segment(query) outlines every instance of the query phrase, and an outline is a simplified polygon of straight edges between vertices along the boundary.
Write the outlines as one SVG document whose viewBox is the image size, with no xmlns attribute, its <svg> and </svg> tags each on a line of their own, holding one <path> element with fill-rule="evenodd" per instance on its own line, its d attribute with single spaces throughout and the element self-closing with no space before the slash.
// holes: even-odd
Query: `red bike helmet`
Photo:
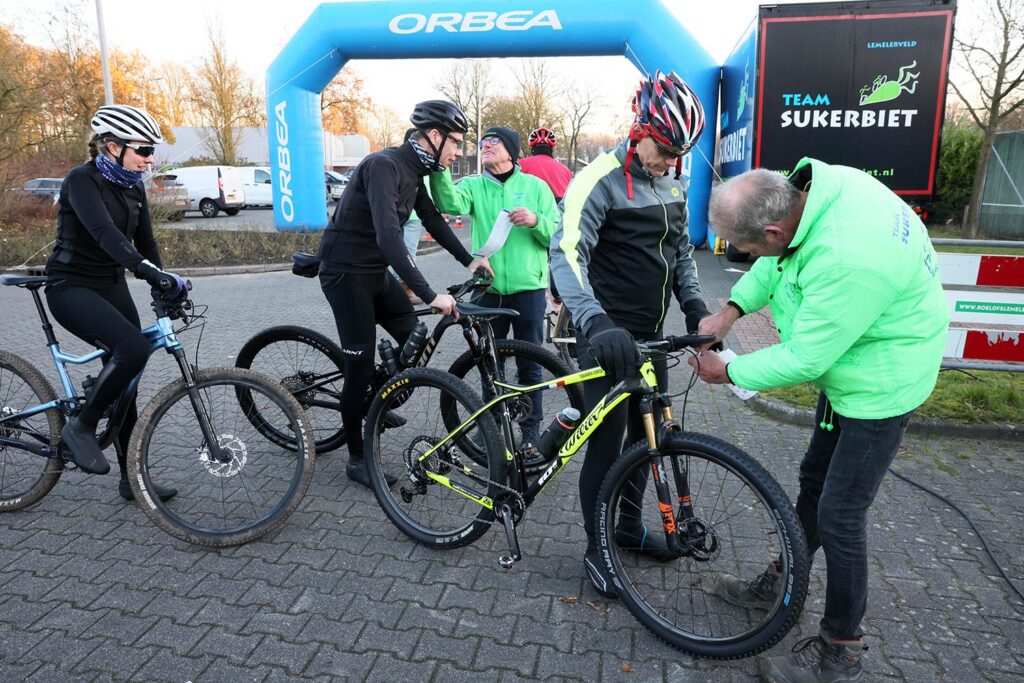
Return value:
<svg viewBox="0 0 1024 683">
<path fill-rule="evenodd" d="M 551 130 L 544 127 L 540 127 L 530 132 L 528 139 L 528 143 L 531 148 L 539 144 L 549 146 L 552 148 L 556 147 L 557 142 L 555 134 Z"/>
</svg>

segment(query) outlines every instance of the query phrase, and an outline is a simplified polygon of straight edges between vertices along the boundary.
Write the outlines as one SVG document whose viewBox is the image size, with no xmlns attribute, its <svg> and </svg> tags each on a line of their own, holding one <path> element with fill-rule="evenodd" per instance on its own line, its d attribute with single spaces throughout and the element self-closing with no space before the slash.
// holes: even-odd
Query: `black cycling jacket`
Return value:
<svg viewBox="0 0 1024 683">
<path fill-rule="evenodd" d="M 358 166 L 337 207 L 320 245 L 321 273 L 328 275 L 347 273 L 372 273 L 384 271 L 390 265 L 417 296 L 426 303 L 437 297 L 406 250 L 403 239 L 403 226 L 414 208 L 429 234 L 461 263 L 467 266 L 473 259 L 433 203 L 422 183 L 428 172 L 409 142 L 368 155 Z"/>
<path fill-rule="evenodd" d="M 124 188 L 106 180 L 93 161 L 71 169 L 63 181 L 58 199 L 58 219 L 56 243 L 46 265 L 47 273 L 57 279 L 78 282 L 110 283 L 124 280 L 124 268 L 133 271 L 146 258 L 159 268 L 162 264 L 154 235 L 145 190 L 141 182 L 131 188 Z"/>
</svg>

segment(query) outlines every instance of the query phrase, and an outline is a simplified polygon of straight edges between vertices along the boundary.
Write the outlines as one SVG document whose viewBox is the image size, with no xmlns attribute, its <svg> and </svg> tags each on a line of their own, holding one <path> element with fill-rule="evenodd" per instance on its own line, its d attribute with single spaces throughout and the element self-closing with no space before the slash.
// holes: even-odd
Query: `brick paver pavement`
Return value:
<svg viewBox="0 0 1024 683">
<path fill-rule="evenodd" d="M 498 568 L 497 557 L 506 550 L 502 534 L 494 530 L 472 546 L 442 553 L 414 544 L 387 522 L 371 494 L 344 477 L 344 454 L 319 459 L 310 493 L 280 532 L 243 547 L 218 552 L 190 547 L 157 531 L 141 512 L 117 497 L 115 474 L 102 477 L 68 473 L 45 499 L 31 509 L 0 516 L 0 680 L 280 681 L 290 679 L 408 681 L 748 681 L 756 679 L 755 660 L 723 663 L 695 660 L 658 641 L 616 602 L 598 598 L 584 578 L 581 563 L 585 537 L 579 523 L 575 464 L 528 513 L 520 531 L 525 559 L 508 572 Z M 1024 609 L 1001 581 L 966 523 L 943 504 L 891 476 L 885 480 L 870 519 L 871 590 L 867 621 L 869 681 L 1011 681 L 1024 679 Z M 953 497 L 976 522 L 1011 577 L 1024 588 L 1024 444 L 959 440 L 954 437 L 908 438 L 897 464 L 899 470 Z M 199 363 L 205 367 L 233 363 L 233 354 L 252 333 L 271 324 L 301 323 L 335 336 L 330 313 L 314 281 L 274 273 L 203 278 L 195 282 L 194 300 L 211 306 Z M 808 436 L 806 429 L 775 423 L 753 413 L 725 389 L 697 385 L 689 400 L 688 426 L 736 442 L 766 465 L 794 497 L 797 466 Z M 29 297 L 22 290 L 0 290 L 0 345 L 42 366 L 47 357 Z M 817 563 L 804 616 L 776 653 L 816 631 L 822 608 L 824 562 Z M 720 302 L 734 276 L 712 254 L 698 253 L 709 302 Z M 168 357 L 153 357 L 142 387 L 142 402 L 178 372 Z M 434 285 L 462 277 L 442 252 L 423 257 L 423 268 Z M 132 283 L 132 291 L 148 321 L 144 285 Z M 59 336 L 67 351 L 87 350 L 65 332 Z M 461 342 L 452 334 L 445 353 L 461 352 Z M 680 316 L 674 312 L 669 331 L 680 328 Z M 684 378 L 679 367 L 672 383 L 681 387 Z M 183 337 L 191 349 L 197 334 Z"/>
</svg>

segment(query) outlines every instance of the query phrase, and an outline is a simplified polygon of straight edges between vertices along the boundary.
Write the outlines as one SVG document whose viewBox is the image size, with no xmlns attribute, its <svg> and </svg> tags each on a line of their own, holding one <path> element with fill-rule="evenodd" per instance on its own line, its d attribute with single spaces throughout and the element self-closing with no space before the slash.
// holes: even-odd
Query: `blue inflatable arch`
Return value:
<svg viewBox="0 0 1024 683">
<path fill-rule="evenodd" d="M 562 0 L 515 2 L 467 0 L 391 1 L 324 3 L 318 6 L 269 67 L 266 80 L 275 223 L 278 230 L 318 230 L 327 227 L 323 188 L 323 140 L 319 94 L 350 59 L 385 59 L 587 56 L 625 55 L 642 73 L 675 70 L 699 93 L 709 122 L 716 123 L 720 68 L 660 0 Z M 690 230 L 693 243 L 703 244 L 707 230 L 706 212 L 712 172 L 705 159 L 713 159 L 714 128 L 705 132 L 696 150 L 686 157 L 690 178 Z"/>
</svg>

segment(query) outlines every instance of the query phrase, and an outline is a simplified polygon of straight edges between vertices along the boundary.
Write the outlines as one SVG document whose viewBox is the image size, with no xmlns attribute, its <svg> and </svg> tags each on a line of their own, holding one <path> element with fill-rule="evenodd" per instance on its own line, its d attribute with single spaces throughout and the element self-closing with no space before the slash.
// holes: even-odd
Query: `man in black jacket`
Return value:
<svg viewBox="0 0 1024 683">
<path fill-rule="evenodd" d="M 362 426 L 365 394 L 373 376 L 377 320 L 402 348 L 413 328 L 412 304 L 397 280 L 387 272 L 389 264 L 417 296 L 442 313 L 458 316 L 455 299 L 431 288 L 404 245 L 402 227 L 414 209 L 429 234 L 471 272 L 480 267 L 491 269 L 485 258 L 473 259 L 433 204 L 422 181 L 429 172 L 445 170 L 460 154 L 468 124 L 464 113 L 451 102 L 435 100 L 418 103 L 410 119 L 417 131 L 399 147 L 385 149 L 367 156 L 357 168 L 322 239 L 320 281 L 324 293 L 333 310 L 345 358 L 345 381 L 340 402 L 350 456 L 346 471 L 348 478 L 370 487 L 363 451 Z"/>
<path fill-rule="evenodd" d="M 695 92 L 674 73 L 665 76 L 659 72 L 641 82 L 634 100 L 635 119 L 627 138 L 616 148 L 596 158 L 572 180 L 563 199 L 564 217 L 551 242 L 551 271 L 563 302 L 570 309 L 577 331 L 577 355 L 581 369 L 603 367 L 606 377 L 583 384 L 588 413 L 619 381 L 636 376 L 637 341 L 661 339 L 673 291 L 681 306 L 688 331 L 696 331 L 699 320 L 707 315 L 689 240 L 685 181 L 680 178 L 682 159 L 704 131 L 704 112 Z M 596 520 L 598 488 L 625 444 L 631 444 L 645 436 L 637 396 L 612 411 L 592 434 L 580 476 L 581 509 L 588 542 L 583 564 L 595 589 L 606 597 L 617 595 L 598 550 Z M 661 560 L 671 559 L 664 542 L 649 534 L 640 522 L 622 517 L 616 531 L 619 546 Z M 664 357 L 654 360 L 659 386 L 664 390 L 668 373 Z M 646 480 L 635 482 L 628 497 L 639 508 Z"/>
</svg>

